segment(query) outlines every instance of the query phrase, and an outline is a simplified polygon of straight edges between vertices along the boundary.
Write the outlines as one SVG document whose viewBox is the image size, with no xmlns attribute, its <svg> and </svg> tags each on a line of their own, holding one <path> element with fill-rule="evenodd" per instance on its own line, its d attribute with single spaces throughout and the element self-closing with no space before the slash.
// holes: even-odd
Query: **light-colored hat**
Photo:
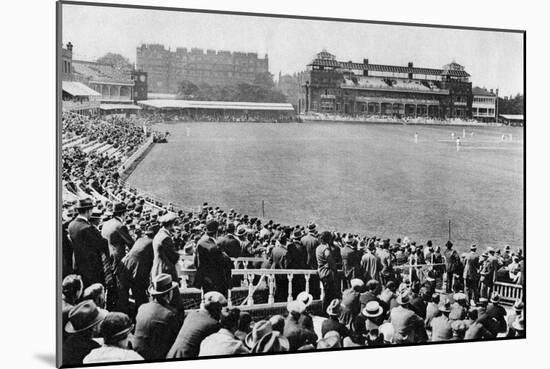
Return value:
<svg viewBox="0 0 550 369">
<path fill-rule="evenodd" d="M 523 316 L 519 316 L 518 315 L 512 324 L 512 328 L 518 331 L 524 331 L 525 329 L 525 321 Z"/>
<path fill-rule="evenodd" d="M 301 301 L 306 307 L 310 306 L 313 301 L 313 296 L 307 292 L 305 291 L 299 293 L 296 299 L 297 301 Z"/>
<path fill-rule="evenodd" d="M 341 310 L 341 303 L 339 299 L 333 299 L 329 305 L 326 310 L 327 315 L 332 316 L 337 316 L 340 314 Z"/>
<path fill-rule="evenodd" d="M 378 329 L 381 334 L 383 334 L 385 342 L 393 343 L 394 340 L 395 330 L 392 324 L 387 322 L 379 326 Z"/>
<path fill-rule="evenodd" d="M 359 287 L 363 287 L 364 285 L 364 281 L 358 278 L 355 278 L 350 281 L 350 284 L 352 288 Z"/>
<path fill-rule="evenodd" d="M 299 314 L 303 313 L 306 309 L 306 305 L 302 302 L 298 300 L 296 300 L 289 302 L 287 305 L 287 309 L 289 313 L 295 313 Z"/>
<path fill-rule="evenodd" d="M 170 223 L 176 220 L 177 217 L 176 214 L 169 212 L 168 213 L 160 217 L 158 220 L 161 224 L 165 224 Z"/>
<path fill-rule="evenodd" d="M 458 302 L 459 301 L 465 301 L 467 298 L 466 294 L 462 293 L 463 292 L 458 292 L 453 295 L 453 299 Z"/>
<path fill-rule="evenodd" d="M 477 250 L 477 245 L 476 244 L 472 244 L 470 247 L 470 250 L 474 251 Z"/>
<path fill-rule="evenodd" d="M 383 309 L 380 305 L 378 301 L 371 301 L 366 304 L 366 305 L 362 312 L 364 316 L 370 318 L 374 318 L 379 316 L 383 314 Z"/>
<path fill-rule="evenodd" d="M 221 306 L 227 306 L 227 299 L 220 293 L 216 291 L 211 291 L 204 294 L 204 306 L 205 308 L 213 304 L 217 304 Z"/>
</svg>

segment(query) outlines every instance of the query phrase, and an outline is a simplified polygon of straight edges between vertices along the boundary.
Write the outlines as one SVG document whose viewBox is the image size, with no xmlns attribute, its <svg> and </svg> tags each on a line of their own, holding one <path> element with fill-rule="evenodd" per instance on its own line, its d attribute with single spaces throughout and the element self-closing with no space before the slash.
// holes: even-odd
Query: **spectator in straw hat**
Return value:
<svg viewBox="0 0 550 369">
<path fill-rule="evenodd" d="M 220 248 L 217 244 L 215 239 L 218 233 L 219 223 L 215 220 L 209 220 L 206 225 L 206 232 L 198 242 L 194 262 L 196 270 L 196 275 L 194 283 L 196 288 L 202 288 L 205 292 L 216 291 L 227 296 L 227 291 L 230 286 L 230 280 L 232 264 L 230 259 Z"/>
<path fill-rule="evenodd" d="M 220 322 L 220 327 L 219 331 L 208 336 L 201 342 L 199 356 L 226 355 L 236 355 L 249 353 L 249 350 L 244 346 L 243 342 L 236 337 L 235 333 L 238 327 L 238 323 L 240 314 L 240 310 L 236 308 L 230 309 L 224 308 L 221 313 Z"/>
<path fill-rule="evenodd" d="M 143 360 L 143 357 L 129 348 L 129 336 L 133 326 L 130 319 L 126 314 L 118 312 L 112 312 L 107 314 L 100 326 L 101 335 L 104 339 L 104 344 L 100 347 L 92 350 L 83 360 L 83 364 L 102 363 L 129 361 L 138 361 Z"/>
<path fill-rule="evenodd" d="M 191 312 L 186 318 L 182 326 L 174 343 L 168 353 L 166 358 L 193 358 L 198 356 L 200 351 L 200 345 L 203 339 L 219 330 L 219 321 L 221 316 L 222 308 L 227 305 L 227 300 L 222 294 L 216 291 L 210 291 L 204 295 L 204 304 L 202 308 L 196 311 Z"/>
<path fill-rule="evenodd" d="M 134 337 L 133 346 L 138 353 L 148 360 L 163 360 L 174 342 L 182 323 L 171 303 L 174 291 L 178 286 L 169 274 L 161 273 L 155 277 L 149 290 L 151 297 L 151 301 L 140 306 L 137 313 L 136 320 L 136 328 Z"/>
<path fill-rule="evenodd" d="M 94 339 L 93 341 L 94 329 L 98 324 L 102 322 L 106 315 L 97 307 L 93 301 L 89 300 L 85 300 L 73 307 L 69 313 L 68 317 L 68 321 L 64 328 L 65 332 L 70 336 L 63 342 L 62 355 L 62 361 L 64 366 L 69 366 L 81 365 L 84 359 L 92 350 L 101 347 Z"/>
<path fill-rule="evenodd" d="M 101 235 L 101 234 L 89 221 L 94 205 L 92 200 L 88 198 L 79 199 L 75 207 L 79 215 L 68 225 L 68 231 L 74 254 L 75 264 L 79 274 L 81 275 L 84 288 L 94 283 L 106 283 L 104 270 L 103 257 L 110 255 L 107 241 Z"/>
<path fill-rule="evenodd" d="M 333 299 L 327 308 L 326 313 L 329 317 L 322 323 L 321 330 L 323 338 L 327 332 L 331 331 L 335 331 L 339 333 L 341 337 L 345 337 L 349 336 L 349 331 L 344 324 L 340 323 L 339 319 L 341 312 L 341 301 L 338 299 Z"/>
<path fill-rule="evenodd" d="M 285 320 L 283 334 L 289 340 L 289 350 L 294 351 L 306 344 L 314 344 L 317 340 L 317 336 L 314 331 L 313 326 L 313 322 L 310 316 L 306 315 L 306 306 L 301 300 L 295 300 L 287 303 L 287 309 L 289 314 Z"/>
<path fill-rule="evenodd" d="M 384 344 L 384 335 L 380 333 L 379 326 L 383 323 L 384 319 L 384 310 L 377 301 L 372 301 L 367 304 L 361 313 L 366 317 L 365 324 L 365 330 L 366 334 L 365 339 L 365 344 L 368 346 L 379 346 Z"/>
</svg>

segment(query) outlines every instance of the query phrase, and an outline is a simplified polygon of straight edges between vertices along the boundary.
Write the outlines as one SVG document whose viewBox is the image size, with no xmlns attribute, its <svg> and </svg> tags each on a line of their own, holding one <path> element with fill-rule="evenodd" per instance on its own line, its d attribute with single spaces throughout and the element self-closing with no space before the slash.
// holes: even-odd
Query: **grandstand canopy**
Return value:
<svg viewBox="0 0 550 369">
<path fill-rule="evenodd" d="M 136 105 L 132 104 L 100 104 L 100 109 L 103 110 L 115 110 L 119 109 L 124 110 L 141 110 L 142 108 Z"/>
<path fill-rule="evenodd" d="M 524 119 L 524 115 L 522 114 L 502 114 L 499 116 L 507 120 L 514 120 L 523 121 Z"/>
<path fill-rule="evenodd" d="M 166 99 L 156 99 L 152 100 L 146 100 L 138 101 L 138 104 L 148 107 L 162 109 L 198 109 L 233 110 L 245 110 L 268 111 L 294 111 L 294 107 L 289 103 L 268 103 L 246 102 L 209 101 L 201 101 Z"/>
<path fill-rule="evenodd" d="M 67 81 L 62 81 L 62 90 L 72 96 L 101 96 L 101 94 L 92 89 L 85 85 L 79 82 Z"/>
</svg>

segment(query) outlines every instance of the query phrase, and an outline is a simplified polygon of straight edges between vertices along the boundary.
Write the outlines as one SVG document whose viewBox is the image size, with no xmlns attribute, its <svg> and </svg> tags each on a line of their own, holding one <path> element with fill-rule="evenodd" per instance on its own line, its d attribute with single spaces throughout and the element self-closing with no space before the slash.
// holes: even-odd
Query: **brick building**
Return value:
<svg viewBox="0 0 550 369">
<path fill-rule="evenodd" d="M 354 115 L 420 116 L 440 118 L 472 118 L 472 85 L 469 81 L 470 76 L 463 67 L 455 62 L 446 65 L 439 69 L 415 67 L 411 61 L 407 66 L 399 66 L 372 64 L 365 58 L 362 63 L 336 61 L 335 56 L 322 50 L 308 66 L 299 101 L 299 113 L 315 112 Z"/>
<path fill-rule="evenodd" d="M 257 74 L 268 72 L 268 58 L 267 54 L 262 60 L 256 53 L 252 53 L 206 50 L 195 48 L 177 48 L 173 51 L 159 44 L 143 44 L 136 49 L 136 68 L 148 73 L 148 91 L 155 93 L 177 93 L 179 83 L 183 80 L 188 80 L 196 84 L 223 85 L 245 82 L 249 83 L 253 82 Z"/>
</svg>

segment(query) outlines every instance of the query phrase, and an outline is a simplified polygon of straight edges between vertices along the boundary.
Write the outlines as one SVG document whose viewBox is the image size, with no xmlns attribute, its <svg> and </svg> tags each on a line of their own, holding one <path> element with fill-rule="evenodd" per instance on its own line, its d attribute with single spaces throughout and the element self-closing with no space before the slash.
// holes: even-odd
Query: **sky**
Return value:
<svg viewBox="0 0 550 369">
<path fill-rule="evenodd" d="M 335 55 L 337 60 L 360 62 L 367 57 L 370 63 L 407 66 L 408 61 L 419 67 L 440 68 L 453 60 L 462 65 L 470 75 L 474 86 L 499 89 L 499 95 L 513 95 L 523 92 L 523 37 L 521 33 L 464 30 L 409 26 L 277 18 L 182 12 L 75 5 L 64 4 L 62 12 L 62 43 L 73 43 L 73 58 L 84 60 L 94 60 L 108 52 L 122 54 L 134 63 L 136 58 L 136 47 L 144 43 L 158 43 L 172 48 L 181 47 L 250 52 L 256 52 L 260 57 L 269 56 L 269 71 L 275 75 L 303 71 L 316 54 L 324 49 Z"/>
</svg>

